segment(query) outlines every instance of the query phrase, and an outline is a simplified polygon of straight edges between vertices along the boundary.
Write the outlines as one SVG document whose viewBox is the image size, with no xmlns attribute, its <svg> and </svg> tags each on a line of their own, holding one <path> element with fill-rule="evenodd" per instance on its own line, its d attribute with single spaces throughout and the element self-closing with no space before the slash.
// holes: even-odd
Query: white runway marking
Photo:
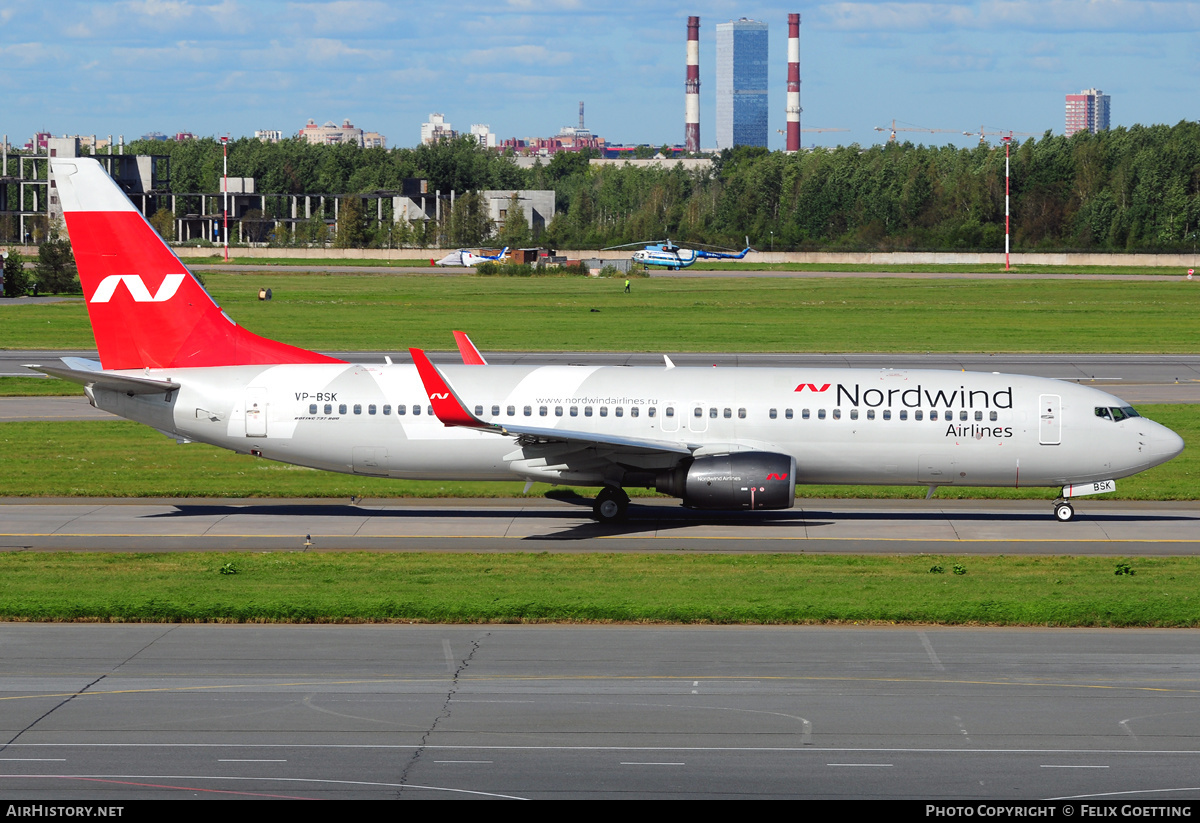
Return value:
<svg viewBox="0 0 1200 823">
<path fill-rule="evenodd" d="M 1105 765 L 1078 765 L 1056 764 L 1042 764 L 1040 768 L 1074 769 L 1107 769 L 1111 767 Z"/>
<path fill-rule="evenodd" d="M 878 768 L 891 767 L 895 764 L 887 763 L 827 763 L 826 765 L 830 767 L 857 767 Z"/>
</svg>

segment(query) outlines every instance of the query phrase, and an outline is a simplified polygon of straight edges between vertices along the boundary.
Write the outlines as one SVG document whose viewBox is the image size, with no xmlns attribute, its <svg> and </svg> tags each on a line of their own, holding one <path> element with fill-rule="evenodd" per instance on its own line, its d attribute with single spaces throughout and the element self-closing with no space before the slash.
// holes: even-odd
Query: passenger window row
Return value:
<svg viewBox="0 0 1200 823">
<path fill-rule="evenodd" d="M 966 422 L 973 416 L 975 421 L 980 422 L 984 420 L 984 411 L 977 410 L 972 413 L 961 409 L 958 414 L 959 421 Z M 925 419 L 925 411 L 921 409 L 911 410 L 913 420 L 920 421 Z M 893 420 L 893 410 L 882 408 L 880 416 L 883 420 Z M 910 409 L 900 409 L 897 413 L 898 420 L 909 420 Z M 849 420 L 858 420 L 860 416 L 859 408 L 850 408 L 848 416 Z M 800 417 L 805 420 L 812 419 L 811 409 L 800 409 Z M 876 409 L 866 409 L 865 420 L 876 420 Z M 955 415 L 954 410 L 946 410 L 942 419 L 946 421 L 954 421 Z M 842 411 L 839 407 L 831 410 L 831 419 L 842 419 Z M 939 421 L 939 410 L 930 410 L 927 417 L 931 421 Z M 816 409 L 816 419 L 823 420 L 827 417 L 826 409 Z M 988 413 L 988 419 L 993 422 L 998 421 L 998 412 L 991 409 Z M 784 411 L 784 418 L 789 420 L 794 418 L 793 409 L 787 407 Z M 778 419 L 778 409 L 772 407 L 768 413 L 769 419 Z M 1097 409 L 1098 416 L 1101 410 Z"/>
<path fill-rule="evenodd" d="M 393 407 L 389 404 L 385 404 L 378 408 L 375 404 L 368 404 L 365 411 L 369 415 L 376 415 L 380 410 L 383 416 L 391 416 Z M 407 415 L 408 407 L 403 404 L 395 406 L 395 415 L 400 416 Z M 334 414 L 334 405 L 328 403 L 323 405 L 322 413 L 327 416 Z M 348 412 L 348 404 L 338 404 L 337 409 L 337 414 L 345 416 Z M 358 415 L 363 414 L 364 408 L 362 404 L 353 404 L 353 414 Z M 415 403 L 411 408 L 413 416 L 418 416 L 422 414 L 422 407 Z M 318 415 L 319 404 L 309 404 L 309 415 Z M 425 407 L 426 414 L 430 416 L 434 414 L 432 406 Z"/>
<path fill-rule="evenodd" d="M 538 405 L 536 415 L 540 417 L 554 416 L 559 417 L 567 416 L 572 417 L 589 417 L 597 416 L 606 418 L 610 415 L 610 406 L 586 406 Z M 623 406 L 611 407 L 611 415 L 619 418 L 627 416 L 635 419 L 643 415 L 643 407 L 633 406 L 627 409 Z M 534 416 L 534 406 L 526 405 L 521 408 L 521 415 L 527 417 Z M 504 408 L 506 416 L 513 417 L 518 416 L 517 406 L 509 405 Z M 490 417 L 501 417 L 501 405 L 490 405 Z M 482 418 L 485 414 L 485 405 L 477 404 L 474 408 L 474 415 Z M 657 408 L 652 406 L 644 409 L 646 417 L 653 418 L 657 416 Z M 669 408 L 666 411 L 667 416 L 673 416 L 673 409 Z"/>
</svg>

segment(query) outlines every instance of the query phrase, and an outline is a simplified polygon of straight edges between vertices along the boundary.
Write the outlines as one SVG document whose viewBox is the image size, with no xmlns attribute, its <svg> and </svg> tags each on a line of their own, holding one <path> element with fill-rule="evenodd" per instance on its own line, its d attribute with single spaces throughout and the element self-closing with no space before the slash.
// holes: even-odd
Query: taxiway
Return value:
<svg viewBox="0 0 1200 823">
<path fill-rule="evenodd" d="M 634 500 L 627 523 L 602 526 L 591 519 L 591 498 L 567 496 L 563 499 L 475 500 L 369 500 L 353 502 L 320 500 L 33 500 L 14 498 L 0 500 L 0 551 L 55 550 L 96 551 L 364 550 L 389 551 L 715 552 L 941 554 L 1190 555 L 1200 553 L 1200 504 L 1077 500 L 1075 521 L 1063 524 L 1052 518 L 1050 501 L 910 500 L 798 500 L 795 509 L 765 512 L 691 512 L 665 499 Z"/>
<path fill-rule="evenodd" d="M 0 787 L 6 802 L 87 799 L 113 805 L 136 798 L 438 799 L 697 798 L 1075 799 L 1161 806 L 1200 795 L 1200 720 L 1193 707 L 1200 689 L 1200 658 L 1192 631 L 836 627 L 466 626 L 290 626 L 5 624 L 0 689 Z"/>
</svg>

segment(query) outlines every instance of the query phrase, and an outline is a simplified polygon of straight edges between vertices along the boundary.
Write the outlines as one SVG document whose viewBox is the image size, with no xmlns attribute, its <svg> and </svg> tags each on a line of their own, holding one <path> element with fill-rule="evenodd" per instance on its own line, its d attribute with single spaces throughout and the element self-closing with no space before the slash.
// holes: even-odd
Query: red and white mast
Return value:
<svg viewBox="0 0 1200 823">
<path fill-rule="evenodd" d="M 789 13 L 788 18 L 788 63 L 787 86 L 787 119 L 786 152 L 798 152 L 801 146 L 800 101 L 800 48 L 799 33 L 801 17 L 800 13 Z"/>
<path fill-rule="evenodd" d="M 689 16 L 687 26 L 687 40 L 685 98 L 685 147 L 688 152 L 700 152 L 699 59 L 699 36 L 700 18 L 696 16 Z"/>
</svg>

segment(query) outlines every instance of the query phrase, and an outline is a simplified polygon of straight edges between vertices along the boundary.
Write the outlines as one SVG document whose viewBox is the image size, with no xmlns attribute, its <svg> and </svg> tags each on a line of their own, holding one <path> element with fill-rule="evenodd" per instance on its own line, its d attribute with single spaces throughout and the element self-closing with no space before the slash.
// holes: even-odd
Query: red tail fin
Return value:
<svg viewBox="0 0 1200 823">
<path fill-rule="evenodd" d="M 51 159 L 52 185 L 63 210 L 103 368 L 121 369 L 300 363 L 340 362 L 333 358 L 254 335 L 233 322 L 186 269 L 96 160 L 88 158 Z"/>
</svg>

